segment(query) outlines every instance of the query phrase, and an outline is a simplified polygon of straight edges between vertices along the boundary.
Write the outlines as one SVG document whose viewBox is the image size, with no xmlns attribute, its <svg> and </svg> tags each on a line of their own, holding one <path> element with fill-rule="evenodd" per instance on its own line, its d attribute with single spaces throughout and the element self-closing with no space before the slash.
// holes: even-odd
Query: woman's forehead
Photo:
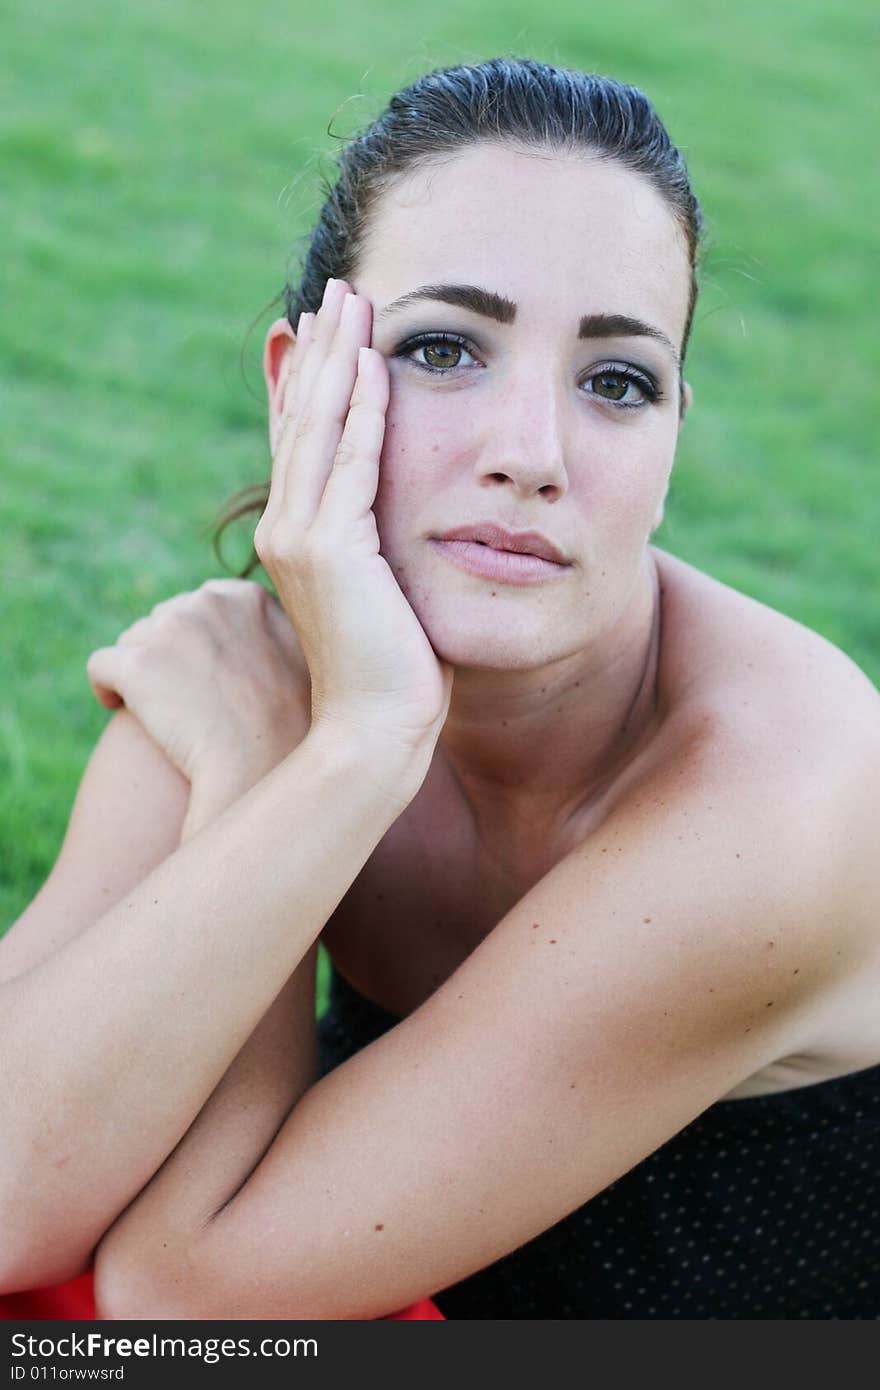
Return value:
<svg viewBox="0 0 880 1390">
<path fill-rule="evenodd" d="M 519 323 L 535 312 L 545 316 L 604 311 L 643 317 L 651 312 L 674 341 L 680 341 L 688 304 L 690 270 L 685 235 L 667 204 L 647 179 L 613 162 L 548 152 L 522 152 L 503 145 L 476 146 L 413 173 L 387 189 L 373 211 L 355 285 L 379 309 L 423 284 L 455 282 L 482 285 L 517 302 Z"/>
</svg>

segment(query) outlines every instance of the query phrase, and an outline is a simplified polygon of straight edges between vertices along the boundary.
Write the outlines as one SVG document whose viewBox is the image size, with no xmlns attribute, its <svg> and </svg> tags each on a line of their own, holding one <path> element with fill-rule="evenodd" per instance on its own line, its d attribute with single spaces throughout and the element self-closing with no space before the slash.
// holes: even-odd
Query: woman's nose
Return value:
<svg viewBox="0 0 880 1390">
<path fill-rule="evenodd" d="M 492 402 L 484 421 L 485 430 L 476 465 L 477 475 L 482 483 L 512 486 L 525 497 L 540 493 L 549 501 L 556 501 L 569 489 L 561 415 L 562 409 L 556 384 L 547 379 L 537 384 L 533 378 L 528 387 L 517 388 L 515 381 Z"/>
</svg>

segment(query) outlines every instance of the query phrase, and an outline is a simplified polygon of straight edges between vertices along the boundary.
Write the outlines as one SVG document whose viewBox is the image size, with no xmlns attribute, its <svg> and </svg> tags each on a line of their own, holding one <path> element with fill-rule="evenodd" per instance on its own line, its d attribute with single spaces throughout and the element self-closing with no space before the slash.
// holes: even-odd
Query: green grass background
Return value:
<svg viewBox="0 0 880 1390">
<path fill-rule="evenodd" d="M 319 175 L 330 170 L 338 135 L 348 133 L 381 109 L 391 92 L 428 68 L 510 52 L 595 70 L 644 86 L 685 154 L 708 221 L 709 241 L 688 366 L 697 401 L 683 432 L 661 545 L 825 634 L 877 680 L 880 675 L 877 280 L 876 69 L 878 10 L 873 0 L 750 0 L 584 6 L 580 0 L 488 0 L 417 6 L 403 0 L 336 4 L 318 20 L 318 7 L 274 0 L 81 0 L 4 0 L 0 132 L 0 423 L 2 635 L 0 685 L 0 931 L 28 903 L 55 860 L 81 771 L 108 716 L 94 701 L 85 678 L 85 658 L 161 599 L 219 572 L 205 530 L 224 497 L 269 473 L 258 357 L 268 312 L 247 337 L 253 317 L 279 292 L 290 257 L 319 210 Z M 231 558 L 250 549 L 243 531 Z"/>
</svg>

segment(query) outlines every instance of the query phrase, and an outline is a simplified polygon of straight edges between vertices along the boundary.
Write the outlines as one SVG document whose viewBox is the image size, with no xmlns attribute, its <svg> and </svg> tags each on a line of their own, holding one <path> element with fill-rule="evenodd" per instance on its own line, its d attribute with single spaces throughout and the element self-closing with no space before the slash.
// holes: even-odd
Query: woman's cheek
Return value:
<svg viewBox="0 0 880 1390">
<path fill-rule="evenodd" d="M 398 404 L 387 411 L 377 491 L 373 506 L 382 553 L 393 567 L 412 529 L 419 509 L 418 500 L 419 486 L 425 475 L 424 448 L 419 446 L 411 424 Z"/>
<path fill-rule="evenodd" d="M 448 466 L 453 450 L 461 444 L 452 413 L 444 402 L 429 390 L 407 390 L 406 382 L 400 383 L 391 372 L 391 391 L 380 463 L 378 491 L 374 510 L 378 519 L 381 514 L 387 525 L 391 520 L 390 509 L 401 507 L 408 509 L 427 499 L 434 488 L 441 488 L 449 484 Z M 433 515 L 428 518 L 429 523 L 437 518 Z M 442 510 L 442 499 L 437 504 Z"/>
<path fill-rule="evenodd" d="M 658 445 L 657 441 L 646 441 L 644 447 L 634 449 L 628 440 L 629 447 L 607 454 L 601 467 L 592 472 L 588 487 L 591 509 L 595 517 L 602 519 L 602 527 L 608 534 L 615 533 L 618 540 L 624 535 L 643 539 L 652 525 L 657 509 L 665 498 L 672 464 L 672 454 Z"/>
</svg>

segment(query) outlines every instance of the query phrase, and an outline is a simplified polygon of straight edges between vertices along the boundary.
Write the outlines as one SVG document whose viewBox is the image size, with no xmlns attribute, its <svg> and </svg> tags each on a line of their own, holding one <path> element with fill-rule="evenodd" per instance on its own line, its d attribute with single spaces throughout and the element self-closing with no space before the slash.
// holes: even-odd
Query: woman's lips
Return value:
<svg viewBox="0 0 880 1390">
<path fill-rule="evenodd" d="M 431 543 L 451 563 L 463 571 L 485 579 L 517 585 L 542 583 L 562 577 L 570 566 L 553 562 L 528 553 L 522 553 L 498 549 L 476 541 L 455 539 L 447 540 L 432 538 Z"/>
</svg>

